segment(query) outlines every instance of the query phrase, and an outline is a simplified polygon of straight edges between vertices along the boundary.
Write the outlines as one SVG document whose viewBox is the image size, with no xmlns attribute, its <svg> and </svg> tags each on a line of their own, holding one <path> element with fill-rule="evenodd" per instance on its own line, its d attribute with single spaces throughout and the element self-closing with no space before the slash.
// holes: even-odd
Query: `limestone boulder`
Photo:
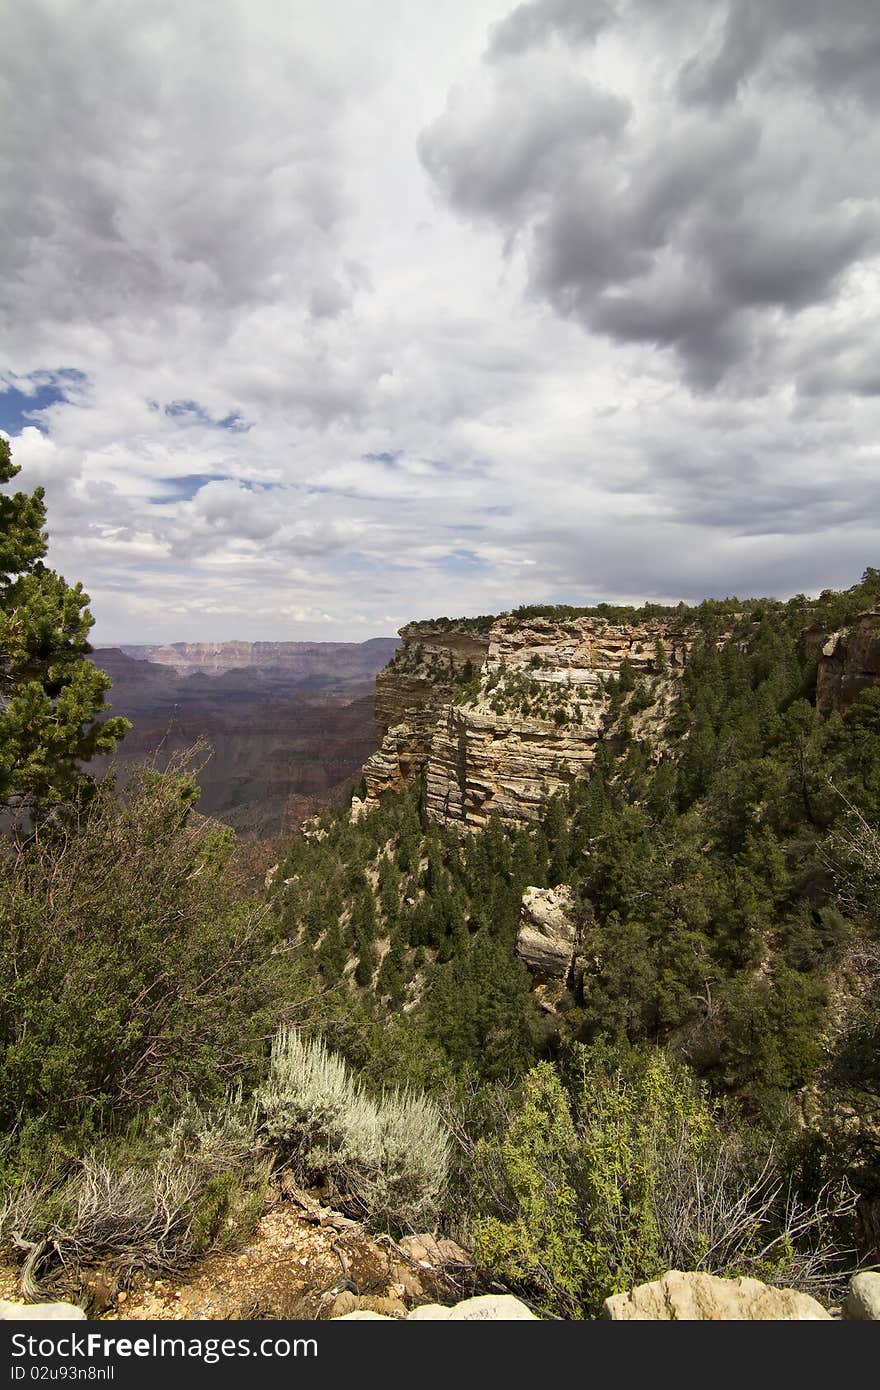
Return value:
<svg viewBox="0 0 880 1390">
<path fill-rule="evenodd" d="M 880 1272 L 865 1272 L 853 1275 L 847 1297 L 843 1304 L 842 1313 L 844 1320 L 880 1320 Z"/>
<path fill-rule="evenodd" d="M 656 1281 L 639 1286 L 628 1292 L 608 1298 L 604 1305 L 604 1318 L 615 1320 L 830 1320 L 830 1314 L 811 1296 L 791 1289 L 771 1287 L 751 1278 L 726 1279 L 704 1273 L 685 1273 L 671 1270 Z"/>
<path fill-rule="evenodd" d="M 510 1295 L 490 1295 L 472 1297 L 457 1304 L 449 1312 L 448 1321 L 496 1320 L 537 1320 L 529 1308 L 518 1299 Z"/>
<path fill-rule="evenodd" d="M 80 1307 L 66 1302 L 55 1302 L 28 1304 L 18 1303 L 0 1299 L 0 1320 L 12 1321 L 29 1320 L 85 1320 L 86 1315 Z"/>
<path fill-rule="evenodd" d="M 509 1320 L 538 1320 L 525 1304 L 511 1295 L 483 1295 L 464 1300 L 451 1307 L 435 1304 L 427 1304 L 412 1310 L 406 1320 L 421 1321 L 442 1320 L 446 1321 Z M 360 1308 L 343 1314 L 335 1320 L 393 1320 L 386 1315 L 369 1310 Z"/>
</svg>

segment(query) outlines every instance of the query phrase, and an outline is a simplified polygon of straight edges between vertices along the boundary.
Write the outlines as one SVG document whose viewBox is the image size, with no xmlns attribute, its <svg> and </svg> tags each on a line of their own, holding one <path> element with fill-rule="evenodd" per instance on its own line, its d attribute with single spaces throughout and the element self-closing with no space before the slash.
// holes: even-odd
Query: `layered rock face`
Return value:
<svg viewBox="0 0 880 1390">
<path fill-rule="evenodd" d="M 573 963 L 577 941 L 577 932 L 573 918 L 574 898 L 571 888 L 563 886 L 556 889 L 527 887 L 522 900 L 520 927 L 516 944 L 516 952 L 534 974 L 541 979 L 567 980 Z"/>
<path fill-rule="evenodd" d="M 466 624 L 444 626 L 427 623 L 412 623 L 399 630 L 401 644 L 394 657 L 376 679 L 375 715 L 380 738 L 399 723 L 420 724 L 420 714 L 435 718 L 439 704 L 450 698 L 456 683 L 468 668 L 480 669 L 489 652 L 489 632 Z"/>
<path fill-rule="evenodd" d="M 842 712 L 852 704 L 863 689 L 880 684 L 880 611 L 875 610 L 860 615 L 850 627 L 824 636 L 819 659 L 817 677 L 817 708 L 825 714 L 835 711 Z"/>
<path fill-rule="evenodd" d="M 565 885 L 555 888 L 527 887 L 522 898 L 516 953 L 532 974 L 534 987 L 540 1004 L 547 1012 L 554 1012 L 567 989 L 576 988 L 583 977 L 583 962 L 577 954 L 581 945 L 581 934 L 578 924 L 578 909 L 572 889 Z M 582 904 L 580 911 L 581 921 L 585 910 Z"/>
<path fill-rule="evenodd" d="M 559 787 L 588 776 L 607 722 L 610 682 L 620 675 L 624 659 L 635 678 L 643 677 L 652 698 L 639 715 L 639 734 L 647 737 L 659 730 L 696 634 L 665 619 L 618 626 L 596 616 L 567 619 L 501 617 L 484 631 L 427 629 L 423 624 L 401 629 L 402 645 L 393 662 L 378 678 L 376 708 L 382 746 L 364 767 L 369 801 L 373 804 L 385 791 L 396 790 L 424 769 L 426 776 L 426 809 L 430 819 L 476 829 L 496 813 L 506 824 L 536 818 L 544 798 Z"/>
<path fill-rule="evenodd" d="M 387 791 L 398 791 L 426 766 L 440 710 L 451 700 L 458 683 L 481 670 L 489 645 L 488 633 L 465 624 L 444 626 L 439 624 L 411 623 L 400 630 L 401 645 L 392 661 L 376 678 L 375 717 L 379 747 L 364 766 L 369 805 Z"/>
<path fill-rule="evenodd" d="M 588 713 L 589 724 L 576 730 L 560 730 L 553 722 L 475 708 L 458 708 L 450 706 L 436 726 L 427 765 L 426 802 L 428 816 L 439 822 L 456 821 L 475 828 L 485 825 L 492 812 L 506 822 L 535 818 L 546 795 L 565 783 L 587 777 L 595 757 L 595 745 L 600 732 L 602 711 L 593 707 Z"/>
</svg>

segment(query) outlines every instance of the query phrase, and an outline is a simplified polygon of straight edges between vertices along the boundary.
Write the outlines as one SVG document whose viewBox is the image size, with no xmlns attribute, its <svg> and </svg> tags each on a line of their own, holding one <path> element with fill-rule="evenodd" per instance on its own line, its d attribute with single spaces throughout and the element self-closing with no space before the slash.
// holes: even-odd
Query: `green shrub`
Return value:
<svg viewBox="0 0 880 1390">
<path fill-rule="evenodd" d="M 189 1233 L 194 1256 L 215 1248 L 226 1250 L 234 1248 L 253 1233 L 259 1220 L 265 1200 L 266 1184 L 264 1177 L 227 1171 L 209 1178 L 195 1205 Z"/>
<path fill-rule="evenodd" d="M 480 1195 L 499 1213 L 479 1218 L 474 1229 L 476 1259 L 516 1284 L 536 1287 L 549 1308 L 561 1309 L 564 1316 L 577 1315 L 594 1261 L 581 1231 L 578 1194 L 571 1180 L 577 1148 L 577 1137 L 565 1093 L 555 1069 L 548 1063 L 540 1063 L 524 1080 L 522 1109 L 514 1116 L 508 1135 L 497 1142 L 479 1141 L 475 1157 L 484 1183 Z"/>
<path fill-rule="evenodd" d="M 296 1006 L 301 968 L 291 952 L 274 949 L 279 933 L 270 905 L 248 901 L 235 879 L 231 832 L 193 812 L 194 780 L 183 765 L 166 773 L 137 769 L 121 794 L 106 780 L 76 820 L 34 837 L 17 856 L 0 856 L 0 1129 L 40 1121 L 58 1129 L 78 1127 L 83 1148 L 92 1132 L 192 1087 L 203 1097 L 221 1098 L 227 1086 L 256 1079 L 265 1054 L 265 1039 Z"/>
<path fill-rule="evenodd" d="M 575 1048 L 567 1090 L 553 1066 L 542 1062 L 525 1077 L 521 1106 L 506 1134 L 476 1145 L 478 1215 L 473 1227 L 476 1258 L 510 1283 L 529 1289 L 548 1311 L 570 1318 L 595 1315 L 608 1295 L 658 1277 L 667 1269 L 700 1269 L 723 1275 L 745 1275 L 814 1289 L 833 1279 L 848 1252 L 839 1249 L 836 1222 L 853 1209 L 850 1190 L 821 1191 L 811 1204 L 800 1203 L 770 1152 L 757 1160 L 748 1137 L 726 1131 L 699 1083 L 659 1052 L 635 1052 L 616 1058 L 602 1049 Z"/>
</svg>

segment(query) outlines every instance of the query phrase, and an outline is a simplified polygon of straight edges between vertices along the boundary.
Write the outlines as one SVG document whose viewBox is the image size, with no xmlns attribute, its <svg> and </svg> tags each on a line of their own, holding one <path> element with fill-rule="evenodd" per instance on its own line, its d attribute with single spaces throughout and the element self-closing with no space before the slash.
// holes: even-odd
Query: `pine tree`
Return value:
<svg viewBox="0 0 880 1390">
<path fill-rule="evenodd" d="M 101 720 L 110 678 L 86 659 L 91 649 L 87 640 L 93 621 L 87 606 L 89 600 L 79 583 L 71 586 L 42 562 L 48 548 L 42 487 L 31 493 L 0 494 L 0 805 L 15 814 L 32 817 L 67 799 L 84 777 L 79 765 L 98 754 L 111 753 L 130 725 L 120 717 Z M 0 485 L 9 483 L 20 470 L 11 460 L 8 442 L 0 437 Z"/>
</svg>

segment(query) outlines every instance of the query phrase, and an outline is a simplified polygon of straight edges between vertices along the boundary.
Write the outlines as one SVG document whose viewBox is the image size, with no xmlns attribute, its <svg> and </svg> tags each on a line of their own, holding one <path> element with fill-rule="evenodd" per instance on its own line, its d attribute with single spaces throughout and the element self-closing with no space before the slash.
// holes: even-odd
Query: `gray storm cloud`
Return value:
<svg viewBox="0 0 880 1390">
<path fill-rule="evenodd" d="M 38 3 L 11 7 L 4 19 L 4 46 L 15 62 L 7 65 L 0 153 L 15 179 L 4 181 L 5 234 L 0 245 L 0 274 L 4 279 L 3 326 L 7 335 L 19 332 L 21 318 L 85 322 L 185 312 L 188 307 L 233 315 L 257 303 L 270 304 L 295 292 L 304 303 L 312 296 L 324 315 L 339 310 L 345 302 L 346 267 L 338 265 L 337 225 L 345 212 L 335 122 L 346 97 L 342 81 L 323 72 L 290 36 L 274 50 L 260 31 L 259 13 L 227 2 L 140 6 L 99 0 L 91 6 L 49 6 Z"/>
<path fill-rule="evenodd" d="M 831 7 L 810 3 L 635 3 L 583 5 L 573 0 L 537 0 L 514 10 L 492 33 L 470 120 L 463 120 L 461 99 L 422 134 L 419 150 L 427 172 L 456 211 L 491 222 L 524 245 L 532 291 L 591 331 L 674 350 L 693 385 L 711 388 L 736 368 L 746 368 L 756 342 L 774 340 L 784 339 L 790 317 L 843 293 L 849 273 L 873 262 L 880 250 L 880 218 L 875 171 L 880 165 L 880 139 L 872 106 L 880 85 L 877 7 L 863 2 Z M 651 60 L 658 40 L 666 61 Z"/>
<path fill-rule="evenodd" d="M 707 593 L 798 592 L 851 582 L 878 560 L 880 440 L 880 203 L 880 25 L 875 0 L 735 0 L 453 0 L 428 12 L 410 1 L 154 0 L 30 0 L 4 13 L 0 138 L 0 388 L 0 414 L 14 396 L 31 409 L 7 425 L 24 486 L 46 485 L 53 563 L 91 592 L 99 641 L 374 636 L 418 615 L 498 610 L 522 602 L 699 598 Z"/>
</svg>

